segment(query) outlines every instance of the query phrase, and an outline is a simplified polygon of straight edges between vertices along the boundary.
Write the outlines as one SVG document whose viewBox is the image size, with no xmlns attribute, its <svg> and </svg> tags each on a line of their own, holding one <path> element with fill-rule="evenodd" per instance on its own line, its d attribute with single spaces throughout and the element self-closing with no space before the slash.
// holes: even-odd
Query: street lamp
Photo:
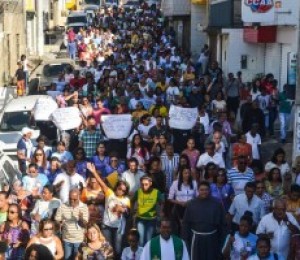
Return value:
<svg viewBox="0 0 300 260">
<path fill-rule="evenodd" d="M 19 1 L 17 0 L 0 0 L 0 13 L 3 13 L 5 11 L 10 13 L 14 13 L 19 3 Z"/>
</svg>

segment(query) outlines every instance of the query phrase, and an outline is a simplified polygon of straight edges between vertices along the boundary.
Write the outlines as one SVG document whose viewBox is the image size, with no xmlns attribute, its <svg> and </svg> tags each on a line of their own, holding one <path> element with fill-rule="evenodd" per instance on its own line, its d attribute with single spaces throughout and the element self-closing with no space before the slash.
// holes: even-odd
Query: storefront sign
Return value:
<svg viewBox="0 0 300 260">
<path fill-rule="evenodd" d="M 274 22 L 275 18 L 275 9 L 273 0 L 242 0 L 242 18 L 243 22 L 251 23 L 270 22 Z"/>
</svg>

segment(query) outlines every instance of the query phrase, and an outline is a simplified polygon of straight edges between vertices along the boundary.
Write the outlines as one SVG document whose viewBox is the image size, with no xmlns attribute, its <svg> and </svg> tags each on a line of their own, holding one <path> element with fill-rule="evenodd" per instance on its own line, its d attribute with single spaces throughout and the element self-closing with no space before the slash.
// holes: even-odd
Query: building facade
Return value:
<svg viewBox="0 0 300 260">
<path fill-rule="evenodd" d="M 244 80 L 250 82 L 258 75 L 272 73 L 278 80 L 280 90 L 284 84 L 295 85 L 296 77 L 295 65 L 298 40 L 299 12 L 299 1 L 263 1 L 270 6 L 263 6 L 253 5 L 254 1 L 226 0 L 211 0 L 209 11 L 209 23 L 208 30 L 210 46 L 215 54 L 214 58 L 219 62 L 225 73 L 242 71 Z"/>
<path fill-rule="evenodd" d="M 24 6 L 24 2 L 16 0 L 15 1 L 9 0 L 11 1 L 6 0 L 6 1 L 1 0 L 0 3 L 0 52 L 2 55 L 0 62 L 0 84 L 2 87 L 5 83 L 9 82 L 14 75 L 17 68 L 17 63 L 20 59 L 20 56 L 26 52 L 26 30 L 25 23 Z"/>
</svg>

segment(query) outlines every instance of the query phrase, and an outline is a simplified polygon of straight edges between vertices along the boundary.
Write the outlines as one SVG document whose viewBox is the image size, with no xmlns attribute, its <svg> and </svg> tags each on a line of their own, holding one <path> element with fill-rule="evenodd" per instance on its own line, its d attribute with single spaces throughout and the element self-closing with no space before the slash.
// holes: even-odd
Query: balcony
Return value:
<svg viewBox="0 0 300 260">
<path fill-rule="evenodd" d="M 162 3 L 162 11 L 165 16 L 186 16 L 191 14 L 191 4 L 190 0 L 163 0 Z"/>
</svg>

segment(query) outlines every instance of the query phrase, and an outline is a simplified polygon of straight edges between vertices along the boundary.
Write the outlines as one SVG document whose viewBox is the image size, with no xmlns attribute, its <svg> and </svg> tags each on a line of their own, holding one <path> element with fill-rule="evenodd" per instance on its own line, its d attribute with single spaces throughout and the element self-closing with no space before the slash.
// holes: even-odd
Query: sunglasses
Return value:
<svg viewBox="0 0 300 260">
<path fill-rule="evenodd" d="M 52 231 L 53 230 L 53 226 L 52 228 L 44 228 L 43 231 Z"/>
<path fill-rule="evenodd" d="M 13 211 L 9 211 L 10 214 L 17 214 L 18 212 Z"/>
<path fill-rule="evenodd" d="M 36 156 L 43 156 L 43 154 L 41 153 L 37 153 Z"/>
</svg>

